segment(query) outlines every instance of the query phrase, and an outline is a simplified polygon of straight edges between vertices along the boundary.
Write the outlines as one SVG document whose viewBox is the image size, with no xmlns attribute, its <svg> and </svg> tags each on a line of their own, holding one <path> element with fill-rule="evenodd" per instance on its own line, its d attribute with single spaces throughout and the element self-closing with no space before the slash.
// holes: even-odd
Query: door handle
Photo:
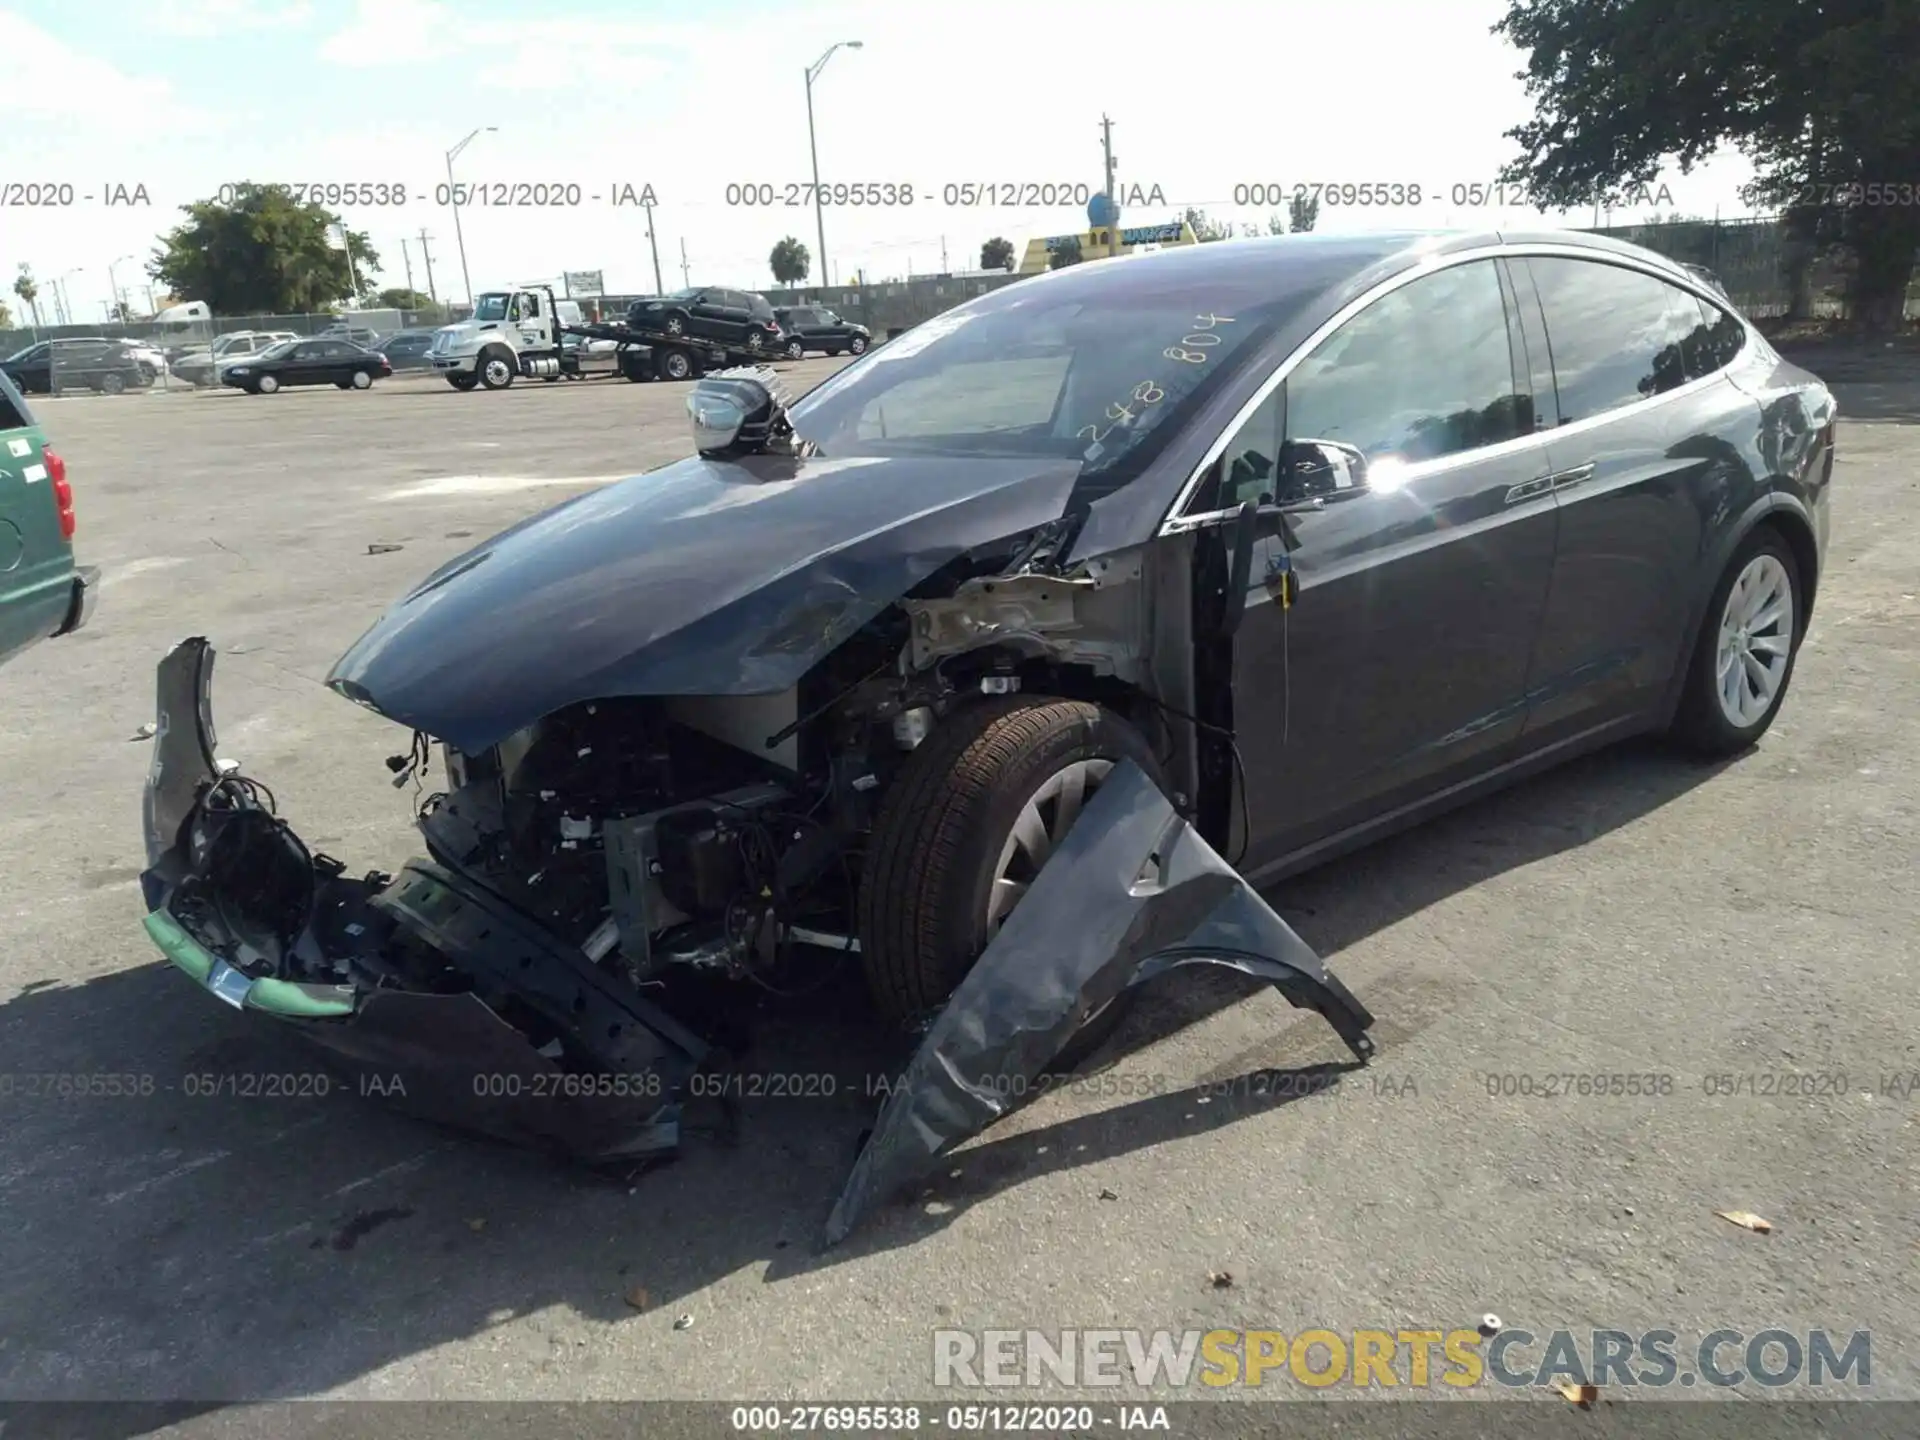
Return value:
<svg viewBox="0 0 1920 1440">
<path fill-rule="evenodd" d="M 1511 487 L 1505 496 L 1505 504 L 1510 505 L 1521 503 L 1548 493 L 1554 488 L 1555 476 L 1545 475 Z"/>
<path fill-rule="evenodd" d="M 1595 465 L 1591 462 L 1553 474 L 1549 478 L 1551 490 L 1558 491 L 1574 487 L 1592 478 L 1595 472 Z"/>
</svg>

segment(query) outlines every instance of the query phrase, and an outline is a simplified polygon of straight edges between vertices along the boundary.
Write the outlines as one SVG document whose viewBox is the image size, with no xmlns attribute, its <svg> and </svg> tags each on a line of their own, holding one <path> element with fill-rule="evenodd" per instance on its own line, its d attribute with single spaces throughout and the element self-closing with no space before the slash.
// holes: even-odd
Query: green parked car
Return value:
<svg viewBox="0 0 1920 1440">
<path fill-rule="evenodd" d="M 0 373 L 0 664 L 43 639 L 72 632 L 85 624 L 98 594 L 98 568 L 76 566 L 72 541 L 75 525 L 73 497 L 64 462 L 48 445 L 21 393 L 4 373 Z"/>
</svg>

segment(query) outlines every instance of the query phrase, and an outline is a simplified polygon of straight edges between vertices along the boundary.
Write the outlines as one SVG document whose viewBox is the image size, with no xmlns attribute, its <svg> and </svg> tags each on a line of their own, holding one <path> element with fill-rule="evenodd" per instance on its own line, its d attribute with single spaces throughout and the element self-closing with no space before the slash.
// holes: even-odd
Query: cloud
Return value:
<svg viewBox="0 0 1920 1440">
<path fill-rule="evenodd" d="M 5 108 L 11 124 L 45 120 L 59 121 L 62 134 L 105 132 L 125 136 L 127 115 L 138 115 L 148 132 L 199 130 L 209 121 L 207 113 L 182 101 L 171 83 L 161 77 L 129 75 L 102 58 L 85 53 L 19 15 L 0 10 L 0 56 L 6 56 Z"/>
<path fill-rule="evenodd" d="M 151 0 L 141 22 L 144 29 L 171 36 L 186 38 L 211 38 L 231 36 L 239 32 L 301 27 L 313 20 L 316 11 L 308 0 L 221 0 Z"/>
<path fill-rule="evenodd" d="M 714 31 L 700 26 L 534 14 L 510 20 L 477 19 L 444 0 L 356 0 L 354 19 L 320 44 L 319 58 L 339 65 L 360 68 L 413 64 L 422 53 L 457 63 L 467 58 L 480 67 L 475 74 L 482 83 L 520 91 L 571 90 L 586 84 L 653 78 L 666 73 L 676 55 L 694 53 L 711 44 Z"/>
</svg>

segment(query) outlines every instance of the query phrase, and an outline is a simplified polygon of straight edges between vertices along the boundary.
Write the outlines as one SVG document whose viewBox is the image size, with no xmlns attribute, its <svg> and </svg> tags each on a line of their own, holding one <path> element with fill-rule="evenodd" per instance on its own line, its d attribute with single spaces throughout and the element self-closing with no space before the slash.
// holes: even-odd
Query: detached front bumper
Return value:
<svg viewBox="0 0 1920 1440">
<path fill-rule="evenodd" d="M 670 1151 L 678 1145 L 681 1090 L 706 1053 L 699 1039 L 595 966 L 587 956 L 458 872 L 427 859 L 410 862 L 398 876 L 350 877 L 339 863 L 311 852 L 230 763 L 217 761 L 209 690 L 215 651 L 203 638 L 177 645 L 159 665 L 157 726 L 144 806 L 149 867 L 142 876 L 148 935 L 172 964 L 217 999 L 277 1028 L 273 1034 L 319 1046 L 339 1068 L 367 1079 L 363 1088 L 422 1118 L 593 1164 L 624 1162 Z"/>
</svg>

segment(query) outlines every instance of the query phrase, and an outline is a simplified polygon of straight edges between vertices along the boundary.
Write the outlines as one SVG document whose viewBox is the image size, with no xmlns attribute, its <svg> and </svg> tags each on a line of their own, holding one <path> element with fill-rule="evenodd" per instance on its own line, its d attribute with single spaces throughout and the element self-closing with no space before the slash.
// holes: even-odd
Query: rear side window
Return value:
<svg viewBox="0 0 1920 1440">
<path fill-rule="evenodd" d="M 1544 311 L 1550 355 L 1557 385 L 1561 425 L 1587 419 L 1668 391 L 1706 372 L 1699 370 L 1698 337 L 1704 326 L 1699 303 L 1691 294 L 1644 272 L 1609 263 L 1557 257 L 1534 257 L 1527 260 Z"/>
</svg>

